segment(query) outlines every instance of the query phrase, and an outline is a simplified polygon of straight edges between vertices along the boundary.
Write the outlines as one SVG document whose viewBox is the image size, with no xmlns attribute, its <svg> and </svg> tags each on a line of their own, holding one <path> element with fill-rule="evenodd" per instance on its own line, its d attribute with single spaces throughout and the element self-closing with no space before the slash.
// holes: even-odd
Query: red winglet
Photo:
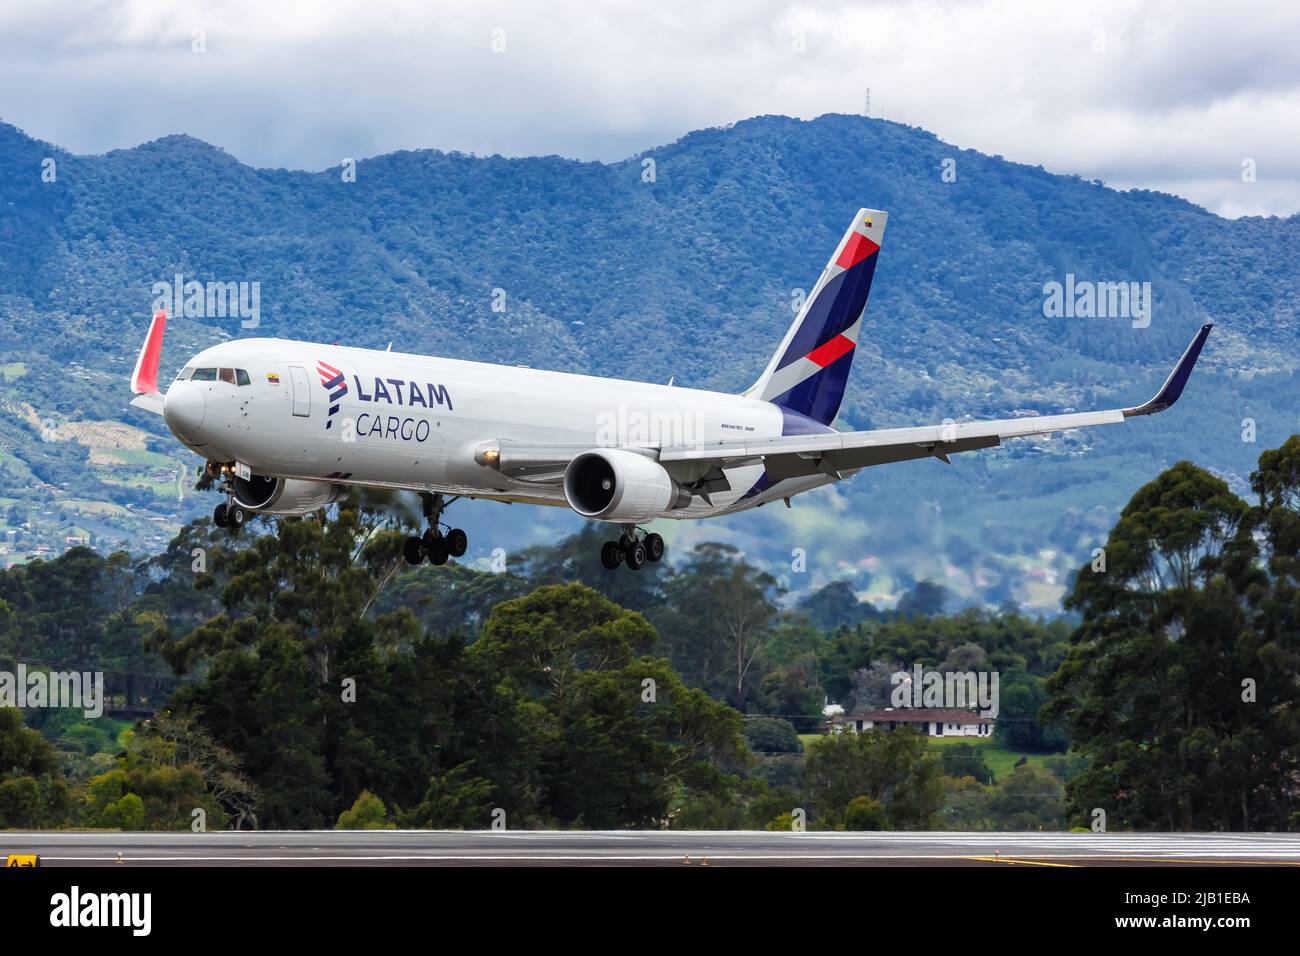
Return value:
<svg viewBox="0 0 1300 956">
<path fill-rule="evenodd" d="M 153 318 L 149 331 L 141 349 L 131 380 L 132 392 L 136 394 L 159 392 L 157 376 L 167 315 L 165 310 L 158 310 Z"/>
</svg>

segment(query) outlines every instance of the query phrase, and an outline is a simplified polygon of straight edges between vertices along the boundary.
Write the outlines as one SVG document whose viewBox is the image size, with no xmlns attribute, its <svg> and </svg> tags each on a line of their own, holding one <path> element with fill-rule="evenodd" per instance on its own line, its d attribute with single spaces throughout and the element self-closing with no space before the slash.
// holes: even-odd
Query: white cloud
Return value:
<svg viewBox="0 0 1300 956">
<path fill-rule="evenodd" d="M 1036 3 L 796 3 L 773 0 L 734 6 L 675 2 L 481 2 L 267 3 L 139 0 L 0 9 L 0 117 L 77 152 L 98 152 L 186 131 L 257 165 L 321 169 L 348 157 L 423 147 L 516 155 L 555 153 L 585 159 L 617 160 L 695 129 L 768 112 L 810 117 L 827 112 L 860 112 L 869 86 L 874 113 L 932 130 L 952 143 L 1116 184 L 1170 190 L 1226 215 L 1300 211 L 1300 59 L 1291 55 L 1291 38 L 1300 33 L 1300 8 L 1274 5 L 1154 2 L 1065 5 Z M 1241 182 L 1241 162 L 1255 159 L 1258 182 Z M 195 30 L 203 31 L 206 53 L 192 53 Z M 492 52 L 493 30 L 503 31 L 505 52 Z"/>
</svg>

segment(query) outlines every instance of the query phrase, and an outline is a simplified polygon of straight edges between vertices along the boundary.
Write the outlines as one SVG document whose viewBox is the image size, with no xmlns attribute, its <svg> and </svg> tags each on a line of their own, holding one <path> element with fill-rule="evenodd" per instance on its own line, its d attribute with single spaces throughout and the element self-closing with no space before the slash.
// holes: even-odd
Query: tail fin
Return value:
<svg viewBox="0 0 1300 956">
<path fill-rule="evenodd" d="M 835 420 L 842 401 L 888 215 L 880 210 L 860 209 L 763 374 L 744 394 L 774 403 L 785 410 L 828 427 Z"/>
</svg>

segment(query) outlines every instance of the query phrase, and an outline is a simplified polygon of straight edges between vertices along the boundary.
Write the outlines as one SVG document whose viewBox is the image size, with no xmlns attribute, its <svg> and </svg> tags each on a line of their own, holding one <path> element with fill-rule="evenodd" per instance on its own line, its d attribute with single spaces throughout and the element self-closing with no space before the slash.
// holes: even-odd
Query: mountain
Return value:
<svg viewBox="0 0 1300 956">
<path fill-rule="evenodd" d="M 866 428 L 1133 404 L 1150 396 L 1201 322 L 1217 325 L 1181 405 L 1165 416 L 958 457 L 950 467 L 933 460 L 873 469 L 840 486 L 742 517 L 666 528 L 679 542 L 727 538 L 760 557 L 797 592 L 847 577 L 863 598 L 885 606 L 919 578 L 945 584 L 962 604 L 1015 600 L 1033 609 L 1055 610 L 1069 571 L 1086 560 L 1134 489 L 1183 457 L 1217 470 L 1241 492 L 1258 453 L 1296 431 L 1300 217 L 1225 220 L 1172 195 L 1122 190 L 958 148 L 921 129 L 857 116 L 827 115 L 808 122 L 771 115 L 696 133 L 613 165 L 550 157 L 515 159 L 426 151 L 394 153 L 319 172 L 255 169 L 196 139 L 179 135 L 98 156 L 76 156 L 0 123 L 0 517 L 10 531 L 0 561 L 18 560 L 86 534 L 99 546 L 155 547 L 178 522 L 210 509 L 216 498 L 191 492 L 183 469 L 193 467 L 155 418 L 128 408 L 126 381 L 161 281 L 257 283 L 260 304 L 256 329 L 235 318 L 174 318 L 162 362 L 170 370 L 203 345 L 234 336 L 267 335 L 405 350 L 738 391 L 752 382 L 790 322 L 796 290 L 810 288 L 854 211 L 865 204 L 892 212 L 841 425 Z M 1049 316 L 1044 284 L 1074 282 L 1151 283 L 1151 321 Z M 456 519 L 473 532 L 471 559 L 558 533 L 577 522 L 562 513 L 475 503 Z"/>
</svg>

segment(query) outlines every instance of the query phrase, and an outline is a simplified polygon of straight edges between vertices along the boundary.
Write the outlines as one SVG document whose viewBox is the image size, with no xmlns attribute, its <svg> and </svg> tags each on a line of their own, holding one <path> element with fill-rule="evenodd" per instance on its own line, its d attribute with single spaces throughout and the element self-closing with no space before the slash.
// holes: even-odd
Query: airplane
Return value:
<svg viewBox="0 0 1300 956">
<path fill-rule="evenodd" d="M 131 376 L 132 405 L 162 416 L 175 438 L 207 461 L 206 470 L 227 497 L 212 514 L 216 526 L 238 529 L 253 515 L 301 515 L 329 506 L 355 486 L 418 491 L 428 530 L 403 542 L 406 562 L 442 564 L 468 550 L 466 533 L 441 521 L 446 507 L 461 497 L 564 507 L 622 530 L 599 551 L 603 567 L 638 569 L 665 556 L 664 538 L 641 527 L 654 519 L 703 519 L 735 514 L 845 479 L 867 467 L 928 457 L 948 463 L 953 454 L 998 446 L 1008 439 L 1118 422 L 1163 411 L 1177 402 L 1213 325 L 1202 325 L 1156 395 L 1143 405 L 1110 410 L 860 431 L 838 431 L 833 427 L 844 396 L 888 217 L 884 210 L 859 209 L 782 341 L 751 388 L 736 394 L 401 353 L 270 338 L 237 339 L 209 347 L 190 358 L 163 394 L 157 376 L 167 313 L 156 312 Z"/>
</svg>

